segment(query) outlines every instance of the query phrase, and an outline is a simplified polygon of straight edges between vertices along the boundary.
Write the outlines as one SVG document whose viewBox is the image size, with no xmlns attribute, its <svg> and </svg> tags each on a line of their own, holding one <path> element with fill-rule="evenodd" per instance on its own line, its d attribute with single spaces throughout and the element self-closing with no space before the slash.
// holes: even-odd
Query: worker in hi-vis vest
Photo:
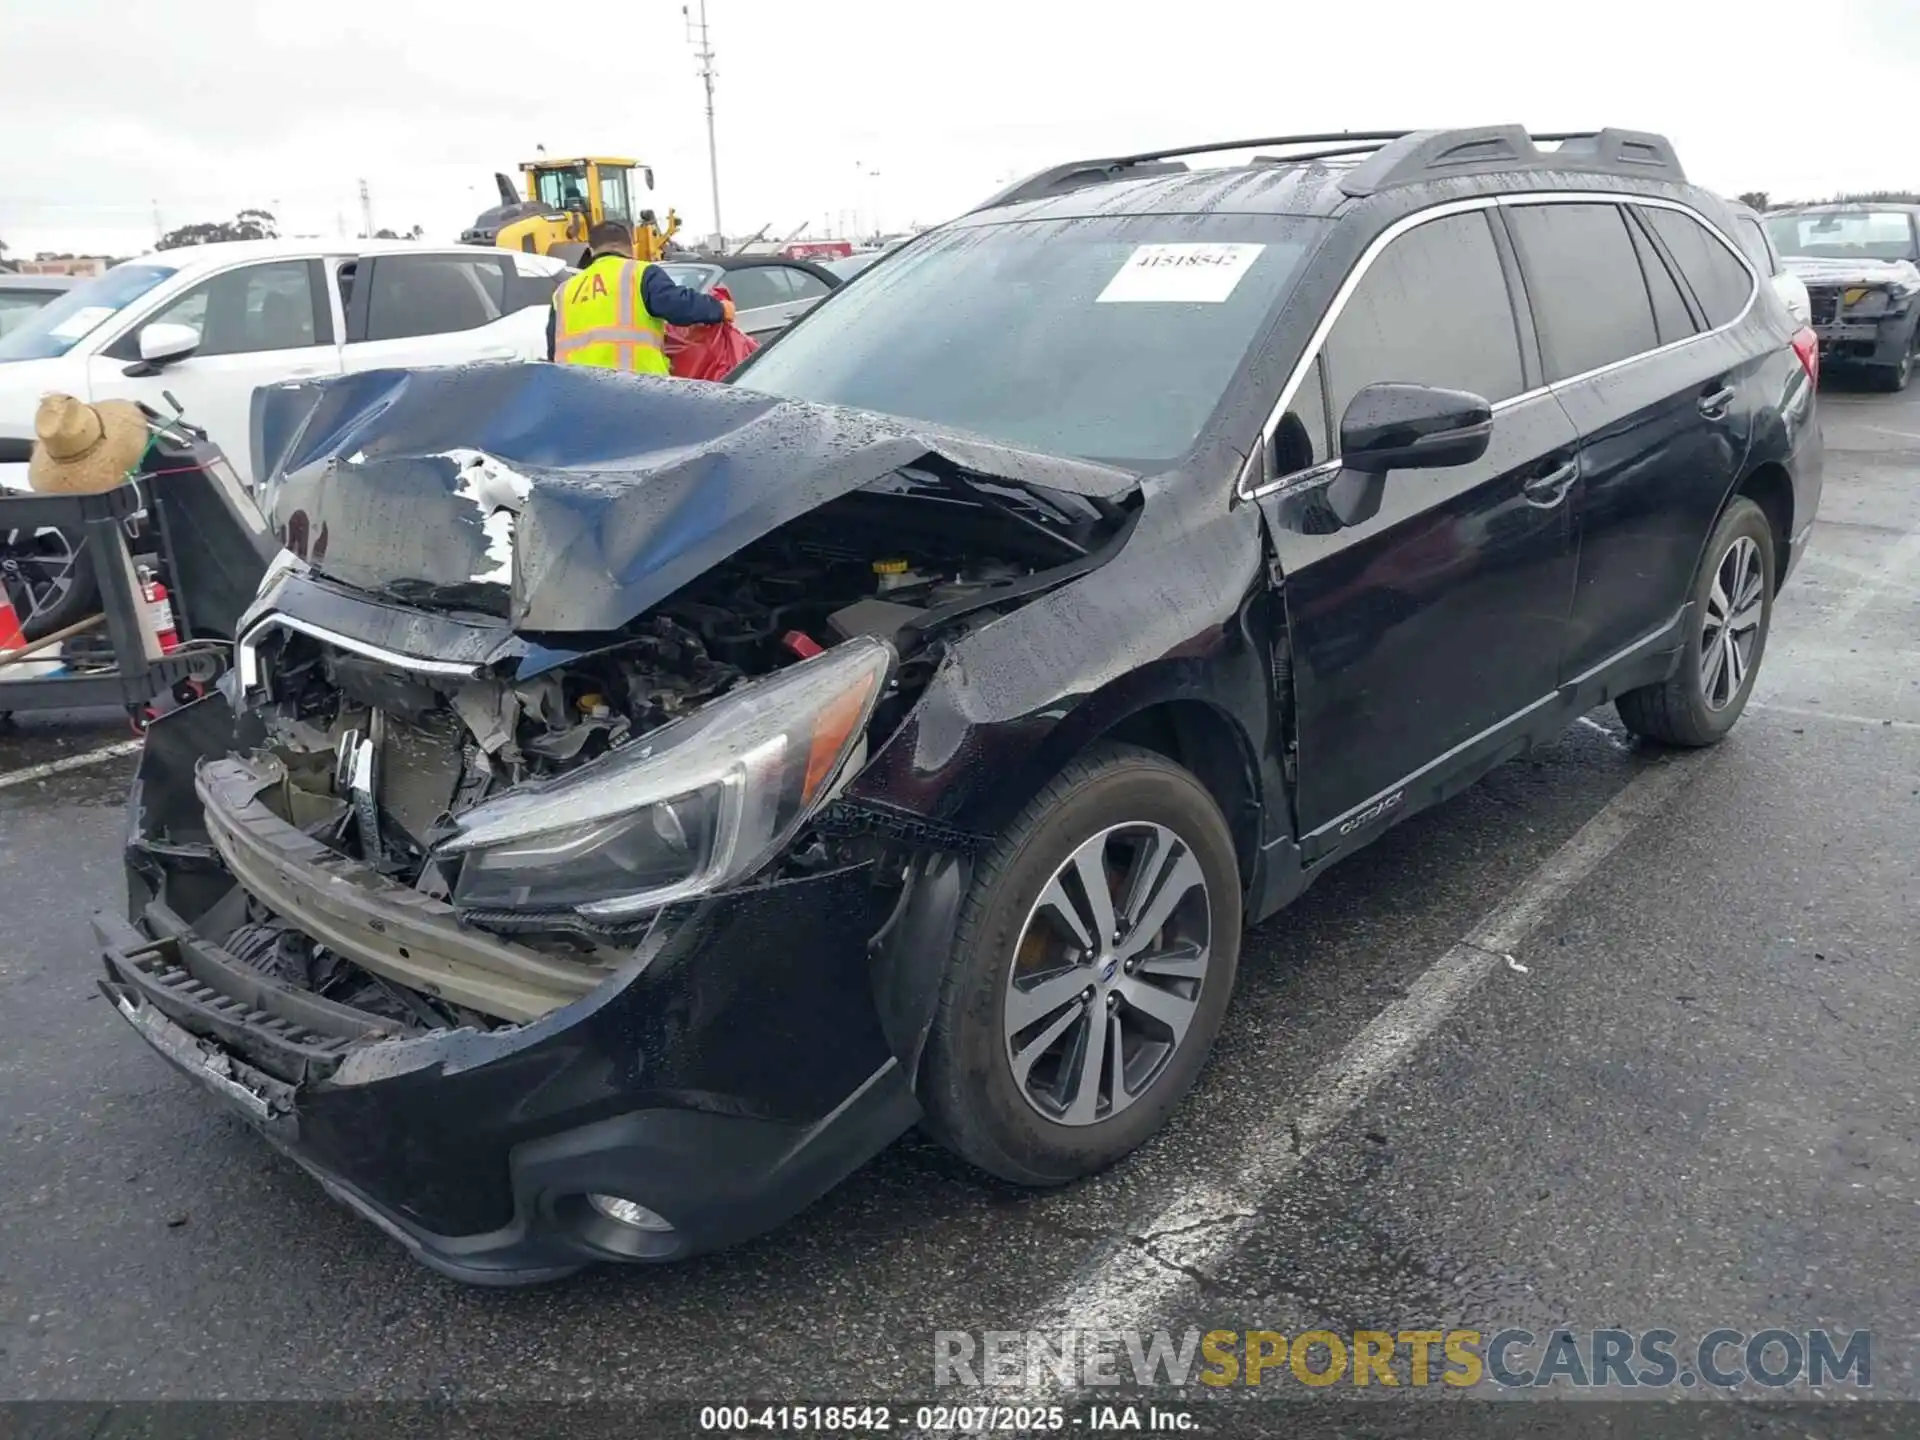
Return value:
<svg viewBox="0 0 1920 1440">
<path fill-rule="evenodd" d="M 731 323 L 735 313 L 733 303 L 674 284 L 662 267 L 633 259 L 631 232 L 615 221 L 595 225 L 589 235 L 591 263 L 556 289 L 548 322 L 547 353 L 551 361 L 662 376 L 672 373 L 665 349 L 666 325 L 689 326 Z"/>
</svg>

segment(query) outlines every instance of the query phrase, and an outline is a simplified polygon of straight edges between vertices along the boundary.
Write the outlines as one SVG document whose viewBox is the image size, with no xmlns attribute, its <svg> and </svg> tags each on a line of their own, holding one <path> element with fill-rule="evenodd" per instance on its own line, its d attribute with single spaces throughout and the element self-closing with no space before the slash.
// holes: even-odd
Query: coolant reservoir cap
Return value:
<svg viewBox="0 0 1920 1440">
<path fill-rule="evenodd" d="M 896 558 L 874 560 L 871 564 L 872 572 L 879 575 L 896 575 L 906 573 L 909 567 L 909 563 L 906 559 Z"/>
</svg>

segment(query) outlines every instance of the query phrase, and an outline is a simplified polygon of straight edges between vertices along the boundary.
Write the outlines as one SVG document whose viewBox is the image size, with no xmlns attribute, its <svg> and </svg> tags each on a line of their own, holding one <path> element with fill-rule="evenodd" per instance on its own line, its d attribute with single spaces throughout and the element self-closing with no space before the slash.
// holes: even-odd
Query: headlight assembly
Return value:
<svg viewBox="0 0 1920 1440">
<path fill-rule="evenodd" d="M 595 922 L 619 922 L 662 905 L 745 879 L 774 857 L 828 796 L 860 742 L 895 657 L 885 641 L 855 639 L 741 689 L 563 776 L 474 807 L 435 854 L 459 864 L 453 899 L 461 908 L 533 911 L 569 910 Z"/>
<path fill-rule="evenodd" d="M 1880 288 L 1852 287 L 1845 292 L 1844 301 L 1846 312 L 1849 317 L 1865 319 L 1879 316 L 1889 310 L 1890 296 L 1887 290 Z"/>
</svg>

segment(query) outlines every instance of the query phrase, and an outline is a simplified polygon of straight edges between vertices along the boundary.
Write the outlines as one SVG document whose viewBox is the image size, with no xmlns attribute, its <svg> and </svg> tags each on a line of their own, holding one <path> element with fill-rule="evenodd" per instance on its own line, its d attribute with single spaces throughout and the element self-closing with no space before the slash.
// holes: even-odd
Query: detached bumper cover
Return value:
<svg viewBox="0 0 1920 1440">
<path fill-rule="evenodd" d="M 211 851 L 148 833 L 148 816 L 169 810 L 166 729 L 199 705 L 161 721 L 134 790 L 129 862 L 134 918 L 97 917 L 107 993 L 121 1016 L 163 1057 L 235 1108 L 339 1197 L 438 1269 L 470 1282 L 519 1283 L 549 1278 L 598 1259 L 673 1259 L 763 1233 L 803 1208 L 916 1122 L 920 1111 L 877 1014 L 867 941 L 886 921 L 864 866 L 748 889 L 664 911 L 624 967 L 581 998 L 511 1030 L 419 1032 L 258 975 L 194 929 L 169 903 L 168 886 L 202 896 Z M 245 869 L 264 865 L 310 915 L 309 878 L 264 822 L 233 850 Z M 335 882 L 325 896 L 331 923 L 378 936 L 392 915 L 392 895 Z M 588 1192 L 635 1199 L 674 1224 L 664 1236 L 616 1227 L 583 1204 Z M 454 926 L 469 943 L 501 943 Z"/>
<path fill-rule="evenodd" d="M 1832 321 L 1814 325 L 1823 358 L 1882 364 L 1897 364 L 1911 344 L 1915 319 L 1910 309 L 1878 319 Z"/>
</svg>

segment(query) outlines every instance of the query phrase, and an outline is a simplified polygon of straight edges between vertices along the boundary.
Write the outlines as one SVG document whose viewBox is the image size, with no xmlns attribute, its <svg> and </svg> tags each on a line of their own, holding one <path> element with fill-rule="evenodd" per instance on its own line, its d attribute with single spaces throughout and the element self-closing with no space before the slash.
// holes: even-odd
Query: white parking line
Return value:
<svg viewBox="0 0 1920 1440">
<path fill-rule="evenodd" d="M 1447 952 L 1304 1085 L 1299 1104 L 1250 1145 L 1221 1160 L 1234 1173 L 1193 1181 L 1174 1201 L 1128 1235 L 1029 1323 L 1036 1330 L 1084 1329 L 1150 1330 L 1168 1317 L 1169 1303 L 1194 1277 L 1207 1275 L 1253 1235 L 1261 1223 L 1260 1207 L 1270 1201 L 1320 1141 L 1342 1123 L 1496 967 L 1504 968 L 1511 955 L 1572 891 L 1697 773 L 1697 761 L 1674 758 L 1655 763 L 1634 779 Z"/>
<path fill-rule="evenodd" d="M 135 739 L 47 762 L 0 775 L 0 789 L 31 783 L 56 774 L 97 765 L 139 752 L 145 741 Z"/>
</svg>

